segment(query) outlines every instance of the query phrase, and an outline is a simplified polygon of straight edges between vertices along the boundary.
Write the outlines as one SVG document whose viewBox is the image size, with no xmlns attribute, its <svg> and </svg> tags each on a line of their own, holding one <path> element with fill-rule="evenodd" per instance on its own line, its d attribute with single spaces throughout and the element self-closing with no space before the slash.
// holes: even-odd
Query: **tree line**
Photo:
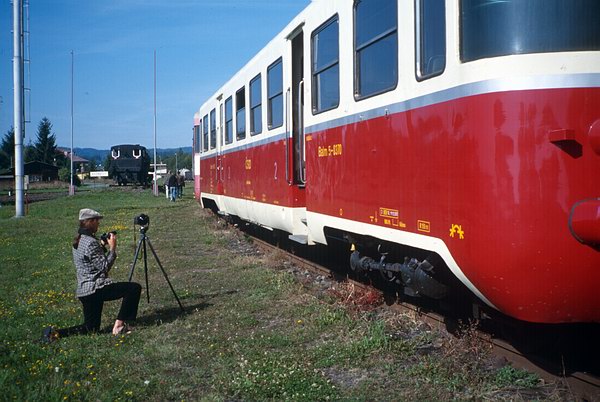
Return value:
<svg viewBox="0 0 600 402">
<path fill-rule="evenodd" d="M 67 166 L 70 162 L 62 153 L 57 152 L 56 137 L 52 130 L 52 124 L 48 118 L 44 117 L 38 125 L 36 141 L 23 146 L 23 155 L 25 163 L 34 161 L 38 161 L 62 167 Z M 11 169 L 14 165 L 15 143 L 14 129 L 12 126 L 4 135 L 0 144 L 0 170 Z"/>
<path fill-rule="evenodd" d="M 36 138 L 34 142 L 23 146 L 23 153 L 24 163 L 37 161 L 53 165 L 59 167 L 59 178 L 65 181 L 69 181 L 70 163 L 70 159 L 61 152 L 57 152 L 56 137 L 52 130 L 52 124 L 48 118 L 44 117 L 38 124 Z M 11 127 L 4 135 L 0 144 L 0 171 L 11 169 L 14 165 L 15 143 L 14 128 Z M 185 168 L 192 170 L 192 155 L 179 149 L 176 154 L 164 155 L 158 158 L 160 162 L 167 164 L 167 169 L 173 171 Z M 102 169 L 108 170 L 111 158 L 110 153 L 108 153 L 102 164 Z M 99 167 L 98 162 L 94 159 L 90 159 L 90 169 L 95 171 Z"/>
<path fill-rule="evenodd" d="M 175 154 L 167 155 L 161 157 L 157 157 L 158 160 L 167 165 L 167 169 L 173 172 L 177 170 L 178 171 L 184 168 L 192 170 L 192 165 L 193 161 L 191 153 L 186 153 L 180 148 Z M 148 151 L 151 152 L 151 150 Z"/>
</svg>

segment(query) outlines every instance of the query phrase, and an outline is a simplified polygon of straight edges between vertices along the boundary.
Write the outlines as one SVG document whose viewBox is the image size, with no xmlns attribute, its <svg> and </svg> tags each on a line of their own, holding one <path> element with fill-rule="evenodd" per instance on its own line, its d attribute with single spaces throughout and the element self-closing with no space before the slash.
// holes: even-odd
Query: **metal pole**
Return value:
<svg viewBox="0 0 600 402">
<path fill-rule="evenodd" d="M 13 0 L 13 44 L 14 48 L 13 67 L 14 97 L 14 129 L 15 151 L 15 217 L 24 217 L 24 173 L 23 150 L 24 119 L 23 106 L 23 84 L 22 80 L 23 74 L 22 43 L 22 22 L 23 9 L 22 0 Z"/>
<path fill-rule="evenodd" d="M 75 195 L 75 189 L 73 183 L 73 175 L 74 171 L 73 156 L 74 148 L 73 150 L 74 128 L 74 53 L 72 49 L 71 54 L 71 140 L 70 163 L 70 180 L 69 195 Z"/>
<path fill-rule="evenodd" d="M 156 50 L 154 50 L 154 164 L 153 187 L 153 192 L 154 196 L 158 196 L 157 173 L 157 164 L 156 166 L 157 158 L 157 147 L 156 149 L 157 137 L 156 114 L 157 114 L 156 109 Z"/>
</svg>

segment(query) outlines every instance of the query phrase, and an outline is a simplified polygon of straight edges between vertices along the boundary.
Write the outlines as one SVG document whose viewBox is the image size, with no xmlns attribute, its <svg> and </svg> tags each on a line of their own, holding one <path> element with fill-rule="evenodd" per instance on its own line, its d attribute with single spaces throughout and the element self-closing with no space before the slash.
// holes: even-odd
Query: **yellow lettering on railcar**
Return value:
<svg viewBox="0 0 600 402">
<path fill-rule="evenodd" d="M 251 170 L 252 166 L 252 162 L 251 159 L 246 159 L 245 162 L 245 169 L 247 170 Z"/>
<path fill-rule="evenodd" d="M 319 146 L 318 149 L 318 157 L 333 157 L 342 155 L 342 152 L 343 148 L 341 143 L 337 143 L 339 144 L 335 144 L 324 146 Z"/>
<path fill-rule="evenodd" d="M 460 240 L 464 239 L 464 235 L 465 233 L 462 228 L 462 225 L 454 224 L 452 224 L 450 230 L 450 237 L 454 238 L 457 233 Z"/>
<path fill-rule="evenodd" d="M 380 207 L 379 210 L 379 215 L 383 217 L 387 217 L 395 219 L 398 219 L 399 215 L 399 211 L 394 209 L 384 208 Z"/>
<path fill-rule="evenodd" d="M 383 224 L 401 228 L 406 228 L 406 223 L 399 220 L 399 210 L 381 207 L 380 206 L 378 215 L 383 218 Z M 377 220 L 375 217 L 375 223 Z"/>
<path fill-rule="evenodd" d="M 430 232 L 430 222 L 421 220 L 418 220 L 417 223 L 417 229 L 420 231 L 428 233 Z"/>
</svg>

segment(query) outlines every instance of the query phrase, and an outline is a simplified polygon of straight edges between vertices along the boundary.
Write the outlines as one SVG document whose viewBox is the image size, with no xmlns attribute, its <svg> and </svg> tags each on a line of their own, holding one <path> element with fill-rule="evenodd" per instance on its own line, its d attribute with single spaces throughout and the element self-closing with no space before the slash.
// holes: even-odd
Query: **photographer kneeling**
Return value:
<svg viewBox="0 0 600 402">
<path fill-rule="evenodd" d="M 77 334 L 83 334 L 99 331 L 104 301 L 123 299 L 121 306 L 112 330 L 113 336 L 129 332 L 127 323 L 136 319 L 141 290 L 141 285 L 134 282 L 113 282 L 108 274 L 116 259 L 117 238 L 115 233 L 110 233 L 106 238 L 106 244 L 102 244 L 95 236 L 103 216 L 95 210 L 85 208 L 80 210 L 79 215 L 80 228 L 73 242 L 73 259 L 77 275 L 77 285 L 76 294 L 83 306 L 84 324 L 63 329 L 45 328 L 43 336 L 44 340 L 51 341 L 57 338 Z M 106 254 L 105 245 L 109 246 Z"/>
</svg>

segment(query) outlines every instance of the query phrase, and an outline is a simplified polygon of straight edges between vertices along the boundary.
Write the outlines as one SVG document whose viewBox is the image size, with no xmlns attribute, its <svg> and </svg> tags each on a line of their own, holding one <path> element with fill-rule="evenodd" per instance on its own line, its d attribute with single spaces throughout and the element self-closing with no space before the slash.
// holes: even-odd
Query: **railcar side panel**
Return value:
<svg viewBox="0 0 600 402">
<path fill-rule="evenodd" d="M 327 243 L 326 231 L 330 228 L 340 231 L 433 252 L 442 257 L 453 274 L 481 300 L 511 317 L 534 322 L 600 322 L 600 298 L 596 297 L 600 276 L 600 79 L 596 25 L 591 17 L 597 4 L 549 2 L 548 9 L 524 7 L 520 2 L 444 1 L 444 14 L 427 20 L 433 2 L 397 1 L 397 21 L 388 20 L 389 29 L 356 46 L 358 32 L 376 32 L 376 18 L 357 17 L 356 7 L 375 3 L 324 0 L 314 1 L 205 102 L 195 116 L 197 149 L 195 153 L 196 194 L 204 205 L 261 225 L 291 233 L 297 241 Z M 541 27 L 553 20 L 560 30 L 516 30 L 497 37 L 495 28 L 512 24 L 511 18 L 526 14 Z M 421 52 L 430 52 L 437 66 L 432 76 L 419 73 Z M 260 115 L 259 133 L 236 136 L 238 126 Z M 251 96 L 253 80 L 261 76 L 261 110 Z M 361 80 L 382 90 L 360 93 Z M 510 41 L 527 47 L 506 47 Z M 313 102 L 326 100 L 323 109 Z"/>
<path fill-rule="evenodd" d="M 217 186 L 217 172 L 213 157 L 201 160 L 200 188 L 202 192 L 202 196 L 214 199 L 222 213 L 233 215 L 269 227 L 284 230 L 294 234 L 306 234 L 306 226 L 300 222 L 304 217 L 303 211 L 305 206 L 305 188 L 293 185 L 289 181 L 289 175 L 286 176 L 286 140 L 275 138 L 224 152 L 222 156 L 222 170 L 219 177 L 221 185 Z"/>
<path fill-rule="evenodd" d="M 307 146 L 307 211 L 441 239 L 446 243 L 459 267 L 479 291 L 504 313 L 524 320 L 550 322 L 573 321 L 591 319 L 600 321 L 596 289 L 600 279 L 600 254 L 590 246 L 580 244 L 570 233 L 568 223 L 572 207 L 578 201 L 598 196 L 600 176 L 588 173 L 600 171 L 600 158 L 587 145 L 587 133 L 598 113 L 592 105 L 600 105 L 600 88 L 573 88 L 575 89 L 527 90 L 476 95 L 311 133 Z M 551 142 L 550 133 L 563 129 L 573 130 L 578 140 L 563 146 Z"/>
</svg>

